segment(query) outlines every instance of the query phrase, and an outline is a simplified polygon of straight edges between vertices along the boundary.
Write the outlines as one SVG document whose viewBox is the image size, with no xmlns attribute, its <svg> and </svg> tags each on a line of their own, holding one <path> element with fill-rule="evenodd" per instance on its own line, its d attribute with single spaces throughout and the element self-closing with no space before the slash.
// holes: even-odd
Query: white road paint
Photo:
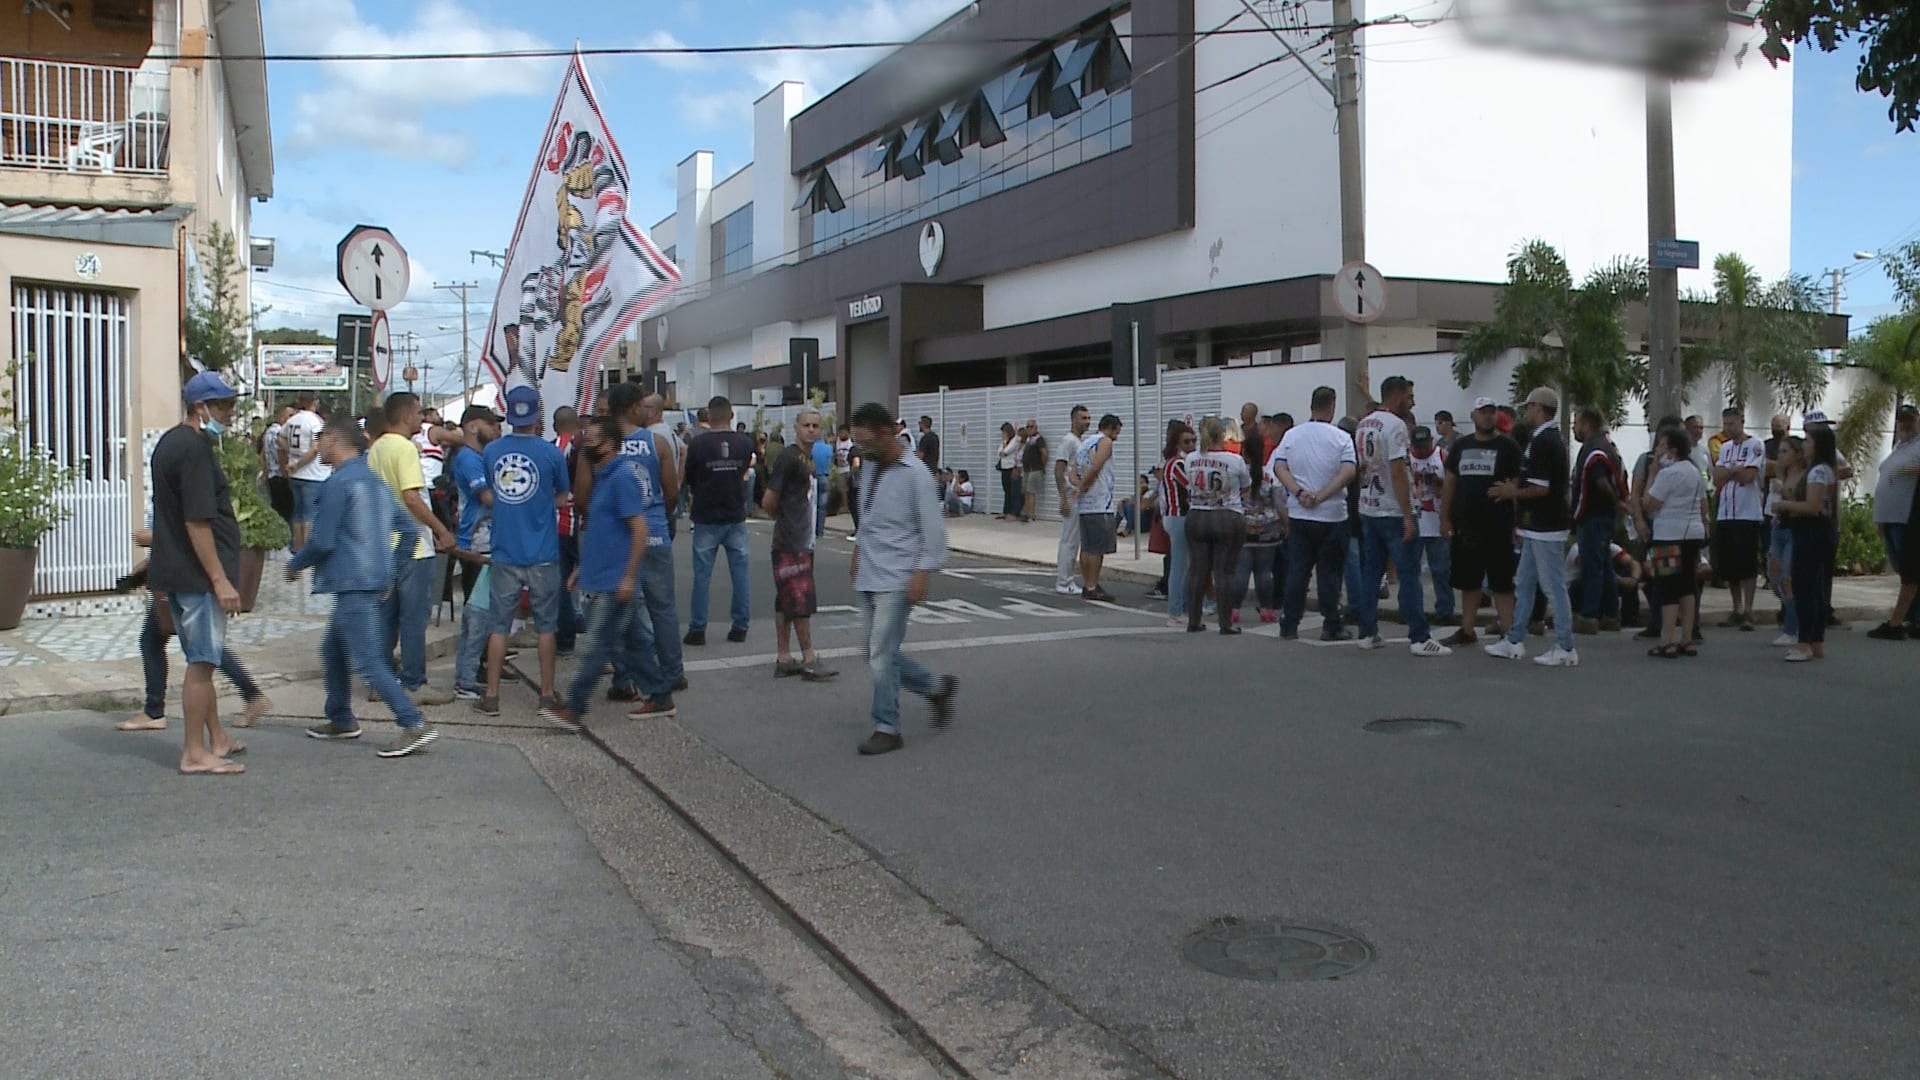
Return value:
<svg viewBox="0 0 1920 1080">
<path fill-rule="evenodd" d="M 915 653 L 1051 642 L 1060 640 L 1169 635 L 1183 632 L 1165 627 L 1096 627 L 1083 629 L 996 635 L 905 643 L 902 651 Z M 688 672 L 707 672 L 769 667 L 778 659 L 776 653 L 759 655 L 688 661 L 683 665 Z M 864 658 L 865 647 L 819 648 L 818 656 L 831 659 Z"/>
</svg>

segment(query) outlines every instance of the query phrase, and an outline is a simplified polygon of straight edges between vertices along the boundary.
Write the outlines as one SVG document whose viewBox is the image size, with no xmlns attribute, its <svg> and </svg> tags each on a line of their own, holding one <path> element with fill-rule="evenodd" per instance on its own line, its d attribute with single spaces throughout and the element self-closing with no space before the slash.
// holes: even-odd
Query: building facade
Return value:
<svg viewBox="0 0 1920 1080">
<path fill-rule="evenodd" d="M 684 274 L 676 305 L 639 329 L 637 369 L 667 380 L 683 401 L 801 391 L 789 355 L 818 341 L 817 384 L 843 404 L 960 387 L 1055 381 L 1112 372 L 1112 304 L 1151 301 L 1157 332 L 1151 355 L 1169 367 L 1311 362 L 1339 358 L 1341 318 L 1330 281 L 1342 260 L 1328 2 L 1248 3 L 1223 0 L 980 0 L 928 35 L 957 47 L 908 48 L 806 108 L 798 84 L 777 85 L 755 105 L 753 163 L 714 183 L 712 154 L 698 151 L 679 164 L 677 211 L 653 228 Z M 1576 270 L 1646 250 L 1644 83 L 1640 76 L 1473 47 L 1452 26 L 1406 22 L 1437 10 L 1416 0 L 1359 3 L 1364 198 L 1370 260 L 1390 281 L 1386 313 L 1370 334 L 1374 355 L 1443 353 L 1471 325 L 1488 317 L 1511 250 L 1532 237 L 1553 242 Z M 1682 85 L 1674 96 L 1681 236 L 1700 241 L 1705 266 L 1721 251 L 1738 251 L 1770 276 L 1788 269 L 1792 135 L 1791 68 L 1726 61 L 1710 80 Z M 1710 279 L 1689 273 L 1682 285 L 1706 289 Z"/>
<path fill-rule="evenodd" d="M 153 442 L 180 418 L 185 349 L 182 324 L 212 224 L 234 236 L 243 305 L 251 305 L 247 268 L 272 265 L 272 241 L 252 237 L 250 203 L 273 193 L 273 160 L 264 62 L 218 59 L 223 52 L 259 58 L 264 52 L 259 0 L 74 0 L 70 3 L 0 6 L 0 285 L 5 285 L 15 423 L 79 473 L 79 483 L 64 499 L 74 516 L 43 541 L 34 585 L 36 599 L 107 591 L 132 565 L 131 530 L 142 523 L 147 499 L 144 465 Z"/>
</svg>

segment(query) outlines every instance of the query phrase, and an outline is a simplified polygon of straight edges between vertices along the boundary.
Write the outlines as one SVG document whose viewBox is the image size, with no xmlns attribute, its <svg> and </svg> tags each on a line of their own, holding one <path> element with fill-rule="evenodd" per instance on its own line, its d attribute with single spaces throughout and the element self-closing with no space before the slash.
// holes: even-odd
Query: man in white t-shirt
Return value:
<svg viewBox="0 0 1920 1080">
<path fill-rule="evenodd" d="M 1414 556 L 1408 561 L 1417 575 L 1422 557 L 1428 568 L 1435 591 L 1433 622 L 1438 625 L 1453 625 L 1456 621 L 1450 571 L 1451 541 L 1442 528 L 1441 506 L 1447 471 L 1447 451 L 1427 426 L 1414 426 L 1411 435 L 1411 453 L 1408 459 L 1412 496 L 1417 510 L 1419 535 Z"/>
<path fill-rule="evenodd" d="M 1075 517 L 1080 529 L 1079 557 L 1084 599 L 1112 603 L 1112 597 L 1101 588 L 1100 579 L 1104 558 L 1117 550 L 1116 488 L 1113 454 L 1122 423 L 1115 414 L 1103 414 L 1097 432 L 1082 440 L 1071 460 L 1069 483 L 1076 493 Z"/>
<path fill-rule="evenodd" d="M 1357 471 L 1353 439 L 1332 423 L 1338 394 L 1333 388 L 1322 386 L 1312 394 L 1310 420 L 1287 431 L 1265 465 L 1269 480 L 1286 492 L 1290 524 L 1286 547 L 1286 579 L 1280 623 L 1282 640 L 1294 640 L 1304 613 L 1308 575 L 1317 572 L 1319 609 L 1323 618 L 1322 641 L 1344 640 L 1348 636 L 1341 626 L 1338 598 L 1344 572 L 1348 535 L 1346 491 Z"/>
<path fill-rule="evenodd" d="M 1710 477 L 1717 492 L 1717 520 L 1712 542 L 1712 561 L 1716 574 L 1728 585 L 1732 610 L 1720 626 L 1748 631 L 1755 629 L 1753 613 L 1765 516 L 1763 481 L 1767 462 L 1765 442 L 1746 432 L 1742 408 L 1728 406 L 1722 414 L 1722 443 Z"/>
<path fill-rule="evenodd" d="M 1062 522 L 1057 549 L 1056 592 L 1065 595 L 1080 595 L 1084 589 L 1078 578 L 1081 535 L 1076 507 L 1079 495 L 1069 480 L 1069 466 L 1079 455 L 1082 441 L 1091 426 L 1091 414 L 1084 405 L 1075 405 L 1070 413 L 1070 433 L 1062 441 L 1054 460 L 1054 480 L 1059 497 Z"/>
<path fill-rule="evenodd" d="M 324 423 L 316 410 L 318 399 L 315 393 L 303 390 L 296 399 L 296 411 L 283 427 L 282 438 L 284 442 L 295 503 L 291 550 L 297 553 L 304 546 L 314 520 L 320 488 L 331 477 L 332 469 L 320 456 L 318 439 Z"/>
<path fill-rule="evenodd" d="M 1360 422 L 1356 439 L 1361 480 L 1360 497 L 1362 564 L 1360 588 L 1353 601 L 1362 649 L 1380 648 L 1383 642 L 1378 632 L 1378 586 L 1390 561 L 1398 569 L 1401 614 L 1407 622 L 1413 656 L 1444 657 L 1452 651 L 1433 639 L 1423 609 L 1423 598 L 1417 559 L 1419 531 L 1410 470 L 1411 434 L 1402 416 L 1414 407 L 1413 384 L 1402 376 L 1390 376 L 1381 385 L 1381 403 Z"/>
</svg>

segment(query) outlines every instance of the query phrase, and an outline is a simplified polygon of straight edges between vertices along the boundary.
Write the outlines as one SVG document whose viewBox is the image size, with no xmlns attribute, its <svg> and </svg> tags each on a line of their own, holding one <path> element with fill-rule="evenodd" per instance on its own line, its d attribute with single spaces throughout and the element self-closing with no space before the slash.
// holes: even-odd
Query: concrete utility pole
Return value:
<svg viewBox="0 0 1920 1080">
<path fill-rule="evenodd" d="M 1659 74 L 1648 76 L 1646 94 L 1647 176 L 1648 197 L 1650 326 L 1648 354 L 1649 369 L 1648 426 L 1651 431 L 1662 417 L 1682 414 L 1679 344 L 1679 292 L 1677 268 L 1658 269 L 1651 254 L 1657 242 L 1677 236 L 1671 80 Z"/>
<path fill-rule="evenodd" d="M 473 371 L 469 332 L 468 295 L 470 291 L 479 287 L 478 283 L 468 282 L 448 284 L 436 284 L 434 289 L 442 289 L 459 294 L 462 307 L 462 334 L 461 365 L 463 397 L 470 401 L 472 397 L 473 387 L 472 377 Z"/>
<path fill-rule="evenodd" d="M 1335 31 L 1335 81 L 1333 89 L 1336 110 L 1343 265 L 1365 261 L 1364 155 L 1360 132 L 1359 87 L 1355 49 L 1356 24 L 1352 0 L 1333 0 L 1332 8 Z M 1367 324 L 1346 319 L 1343 350 L 1346 414 L 1357 417 L 1364 413 L 1369 402 L 1369 336 Z"/>
</svg>

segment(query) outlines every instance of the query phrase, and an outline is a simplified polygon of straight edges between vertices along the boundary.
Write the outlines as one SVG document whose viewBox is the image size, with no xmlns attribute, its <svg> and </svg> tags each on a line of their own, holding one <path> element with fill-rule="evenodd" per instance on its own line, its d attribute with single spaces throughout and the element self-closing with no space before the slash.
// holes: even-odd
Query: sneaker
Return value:
<svg viewBox="0 0 1920 1080">
<path fill-rule="evenodd" d="M 675 693 L 686 691 L 689 687 L 688 680 L 683 676 L 677 680 L 673 688 Z"/>
<path fill-rule="evenodd" d="M 1207 617 L 1214 617 L 1217 613 L 1217 604 L 1213 599 L 1204 600 L 1203 607 L 1203 614 Z"/>
<path fill-rule="evenodd" d="M 365 699 L 366 702 L 376 704 L 381 703 L 382 699 L 376 690 L 369 686 L 366 692 Z"/>
<path fill-rule="evenodd" d="M 1074 582 L 1070 582 L 1063 585 L 1056 584 L 1056 593 L 1061 595 L 1076 596 L 1081 595 L 1083 590 L 1079 584 Z"/>
<path fill-rule="evenodd" d="M 677 715 L 677 706 L 669 703 L 665 704 L 652 699 L 642 700 L 638 706 L 630 710 L 627 715 L 629 719 L 662 719 L 671 718 Z"/>
<path fill-rule="evenodd" d="M 847 540 L 851 542 L 857 540 L 857 532 L 850 532 L 847 536 Z"/>
<path fill-rule="evenodd" d="M 477 702 L 483 698 L 484 694 L 482 690 L 463 687 L 457 687 L 454 692 L 454 700 L 466 702 Z"/>
<path fill-rule="evenodd" d="M 1616 632 L 1622 630 L 1622 623 L 1620 619 L 1614 618 L 1603 618 L 1599 620 L 1598 629 L 1602 632 Z"/>
<path fill-rule="evenodd" d="M 606 695 L 608 702 L 623 703 L 637 702 L 643 698 L 636 688 L 629 686 L 610 686 Z"/>
<path fill-rule="evenodd" d="M 482 697 L 473 704 L 473 710 L 488 717 L 497 717 L 501 715 L 500 698 L 496 695 Z"/>
<path fill-rule="evenodd" d="M 383 758 L 400 758 L 424 751 L 439 737 L 437 731 L 431 727 L 424 724 L 413 728 L 403 728 L 396 737 L 383 744 L 376 752 L 377 756 Z"/>
<path fill-rule="evenodd" d="M 569 709 L 555 705 L 554 707 L 542 707 L 539 711 L 540 719 L 562 732 L 579 735 L 581 728 L 579 718 Z"/>
<path fill-rule="evenodd" d="M 1574 621 L 1574 633 L 1580 635 L 1587 636 L 1598 635 L 1600 627 L 1597 620 L 1577 616 Z"/>
<path fill-rule="evenodd" d="M 706 645 L 705 633 L 704 628 L 700 630 L 689 630 L 683 638 L 683 645 L 688 646 L 700 647 Z"/>
<path fill-rule="evenodd" d="M 1525 646 L 1509 641 L 1503 637 L 1483 647 L 1483 652 L 1488 656 L 1499 659 L 1514 660 L 1525 659 L 1526 655 Z"/>
<path fill-rule="evenodd" d="M 1529 624 L 1528 629 L 1529 636 L 1544 636 L 1546 632 L 1546 624 L 1544 620 L 1537 620 Z"/>
<path fill-rule="evenodd" d="M 1166 625 L 1170 628 L 1184 629 L 1187 625 L 1187 620 L 1185 616 L 1170 616 L 1166 621 Z"/>
<path fill-rule="evenodd" d="M 1272 609 L 1260 609 L 1259 614 L 1259 619 L 1262 624 L 1276 624 L 1278 621 L 1278 615 L 1276 611 Z"/>
<path fill-rule="evenodd" d="M 931 723 L 934 728 L 946 728 L 952 723 L 954 698 L 957 693 L 958 683 L 957 677 L 952 675 L 939 676 L 940 688 L 926 698 L 934 713 Z"/>
<path fill-rule="evenodd" d="M 1796 636 L 1790 634 L 1782 633 L 1775 638 L 1770 644 L 1774 647 L 1790 647 L 1798 645 L 1798 640 Z"/>
<path fill-rule="evenodd" d="M 1742 615 L 1736 612 L 1731 613 L 1720 621 L 1717 625 L 1722 628 L 1735 629 L 1739 628 L 1742 622 Z"/>
<path fill-rule="evenodd" d="M 1380 635 L 1376 634 L 1359 639 L 1359 649 L 1370 651 L 1379 649 L 1384 647 L 1384 641 Z"/>
<path fill-rule="evenodd" d="M 1787 652 L 1784 657 L 1786 662 L 1795 663 L 1810 662 L 1816 659 L 1809 651 L 1798 649 L 1792 649 Z"/>
<path fill-rule="evenodd" d="M 1411 654 L 1417 657 L 1444 657 L 1452 655 L 1452 650 L 1444 645 L 1430 638 L 1421 642 L 1413 643 L 1410 647 Z"/>
<path fill-rule="evenodd" d="M 885 754 L 903 748 L 904 740 L 900 734 L 875 730 L 858 748 L 858 754 L 865 756 L 875 756 Z"/>
<path fill-rule="evenodd" d="M 1096 586 L 1091 589 L 1082 589 L 1080 593 L 1082 599 L 1091 602 L 1114 603 L 1113 597 L 1103 589 Z"/>
<path fill-rule="evenodd" d="M 836 677 L 838 673 L 837 669 L 828 668 L 816 660 L 813 664 L 804 666 L 799 674 L 805 682 L 821 682 L 828 681 Z"/>
<path fill-rule="evenodd" d="M 744 628 L 730 628 L 727 635 L 727 640 L 732 643 L 744 643 L 747 639 L 747 630 Z"/>
<path fill-rule="evenodd" d="M 1663 634 L 1661 629 L 1656 626 L 1649 625 L 1634 635 L 1636 639 L 1646 639 L 1650 640 L 1662 638 Z"/>
<path fill-rule="evenodd" d="M 410 692 L 410 697 L 417 707 L 439 706 L 451 703 L 457 697 L 453 691 L 435 688 L 430 685 L 424 684 Z"/>
<path fill-rule="evenodd" d="M 323 723 L 306 728 L 307 736 L 317 740 L 340 741 L 358 739 L 361 735 L 363 729 L 357 725 L 349 727 L 340 727 L 330 723 Z"/>
<path fill-rule="evenodd" d="M 1753 632 L 1756 628 L 1756 624 L 1751 614 L 1747 613 L 1741 616 L 1741 621 L 1739 629 L 1744 632 Z"/>
<path fill-rule="evenodd" d="M 1150 600 L 1165 600 L 1169 597 L 1166 591 L 1157 587 L 1149 589 L 1145 594 L 1145 599 Z"/>
<path fill-rule="evenodd" d="M 1298 641 L 1298 629 L 1292 630 L 1281 629 L 1280 639 L 1284 641 Z"/>
<path fill-rule="evenodd" d="M 1231 612 L 1231 624 L 1236 627 L 1240 625 L 1242 621 L 1241 612 L 1237 609 Z"/>
<path fill-rule="evenodd" d="M 1340 642 L 1354 639 L 1354 631 L 1343 627 L 1323 627 L 1320 637 L 1322 642 Z"/>
<path fill-rule="evenodd" d="M 1478 643 L 1478 637 L 1477 632 L 1470 628 L 1462 627 L 1456 631 L 1445 640 L 1444 644 L 1448 646 L 1460 647 L 1471 646 Z"/>
<path fill-rule="evenodd" d="M 1867 632 L 1867 637 L 1877 640 L 1899 641 L 1906 640 L 1908 636 L 1905 626 L 1893 626 L 1885 621 Z"/>
<path fill-rule="evenodd" d="M 804 669 L 804 665 L 798 661 L 789 660 L 785 661 L 776 661 L 774 676 L 777 679 L 797 676 L 801 675 Z"/>
<path fill-rule="evenodd" d="M 1541 666 L 1554 667 L 1577 667 L 1579 663 L 1579 658 L 1577 650 L 1566 650 L 1557 646 L 1550 650 L 1533 658 L 1534 663 Z"/>
</svg>

